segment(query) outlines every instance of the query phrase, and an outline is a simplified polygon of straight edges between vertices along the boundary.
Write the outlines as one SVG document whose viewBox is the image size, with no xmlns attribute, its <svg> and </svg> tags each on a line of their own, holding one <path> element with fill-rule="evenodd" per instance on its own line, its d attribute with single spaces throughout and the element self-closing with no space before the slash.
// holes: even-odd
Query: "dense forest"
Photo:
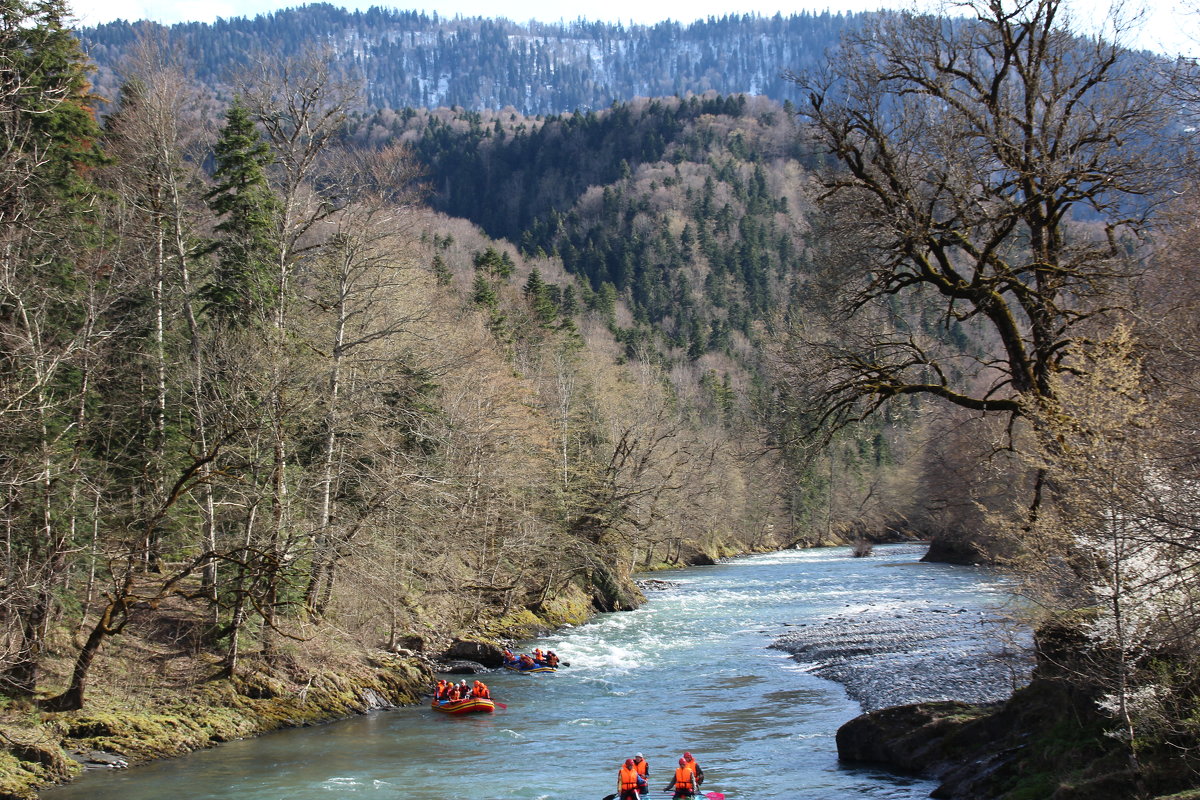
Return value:
<svg viewBox="0 0 1200 800">
<path fill-rule="evenodd" d="M 239 698 L 270 699 L 395 653 L 439 654 L 455 639 L 498 640 L 641 602 L 633 573 L 770 548 L 910 536 L 933 539 L 933 555 L 1008 568 L 1049 651 L 1070 647 L 1069 680 L 1107 739 L 1092 748 L 1125 798 L 1186 786 L 1200 767 L 1195 424 L 1196 298 L 1191 115 L 1200 83 L 1190 64 L 1153 61 L 1105 39 L 1076 38 L 1058 25 L 1059 0 L 978 4 L 962 24 L 915 14 L 725 18 L 686 26 L 530 25 L 318 6 L 211 25 L 109 25 L 74 33 L 60 5 L 2 0 L 0 126 L 0 517 L 5 555 L 0 585 L 0 774 L 43 783 L 66 774 L 40 736 L 93 739 L 142 694 L 181 696 L 217 682 Z"/>
<path fill-rule="evenodd" d="M 650 27 L 578 20 L 572 23 L 519 23 L 502 19 L 446 18 L 419 12 L 373 8 L 367 11 L 346 11 L 325 3 L 258 16 L 172 26 L 162 32 L 204 85 L 228 86 L 233 72 L 252 63 L 256 53 L 291 52 L 312 44 L 317 36 L 330 48 L 338 71 L 359 76 L 367 87 L 361 99 L 364 108 L 388 108 L 458 106 L 474 110 L 511 108 L 524 114 L 552 114 L 601 109 L 632 98 L 695 94 L 708 92 L 761 94 L 781 101 L 799 97 L 796 87 L 783 78 L 784 72 L 816 66 L 841 33 L 863 15 L 802 13 L 768 18 L 737 14 L 685 24 L 667 21 Z M 80 31 L 86 52 L 99 68 L 95 82 L 99 93 L 113 98 L 121 83 L 116 71 L 138 35 L 153 24 L 118 21 Z"/>
</svg>

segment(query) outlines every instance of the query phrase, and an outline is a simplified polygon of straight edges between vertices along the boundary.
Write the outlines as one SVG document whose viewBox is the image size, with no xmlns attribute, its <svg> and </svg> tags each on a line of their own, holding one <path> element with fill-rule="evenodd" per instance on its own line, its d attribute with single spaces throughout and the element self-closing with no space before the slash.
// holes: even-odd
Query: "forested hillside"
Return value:
<svg viewBox="0 0 1200 800">
<path fill-rule="evenodd" d="M 352 136 L 368 146 L 381 140 L 407 142 L 426 170 L 433 205 L 448 215 L 470 219 L 491 235 L 517 243 L 524 255 L 552 255 L 581 280 L 581 291 L 615 295 L 627 303 L 633 319 L 616 327 L 630 356 L 645 346 L 673 352 L 673 357 L 694 361 L 706 352 L 740 353 L 744 363 L 755 358 L 745 344 L 756 336 L 753 328 L 786 305 L 792 284 L 802 272 L 805 235 L 803 184 L 797 153 L 801 144 L 793 116 L 768 99 L 739 96 L 643 101 L 618 105 L 601 112 L 538 119 L 484 112 L 381 112 L 360 122 Z"/>
<path fill-rule="evenodd" d="M 216 676 L 261 698 L 281 681 L 300 689 L 317 675 L 367 663 L 399 645 L 439 653 L 454 637 L 524 635 L 540 626 L 639 603 L 631 572 L 789 544 L 794 531 L 785 474 L 729 381 L 732 365 L 666 359 L 618 342 L 633 313 L 611 283 L 580 281 L 544 252 L 524 253 L 424 204 L 422 169 L 401 141 L 358 146 L 347 132 L 363 102 L 328 63 L 307 55 L 274 59 L 226 105 L 186 74 L 159 42 L 142 41 L 122 72 L 123 87 L 101 122 L 93 112 L 85 58 L 53 9 L 29 5 L 2 46 L 32 57 L 16 64 L 7 104 L 0 224 L 5 246 L 0 301 L 0 479 L 5 552 L 0 602 L 0 691 L 21 709 L 72 712 L 170 686 L 185 692 Z"/>
<path fill-rule="evenodd" d="M 736 14 L 685 24 L 670 21 L 647 26 L 582 21 L 552 24 L 476 18 L 448 18 L 380 8 L 350 12 L 322 3 L 250 18 L 223 19 L 211 24 L 181 23 L 165 31 L 169 41 L 203 85 L 228 88 L 232 72 L 251 63 L 258 53 L 295 52 L 319 40 L 333 51 L 338 70 L 361 77 L 367 89 L 361 100 L 364 109 L 457 106 L 473 110 L 511 108 L 526 114 L 552 114 L 601 108 L 638 97 L 654 97 L 708 92 L 761 94 L 779 100 L 798 97 L 794 86 L 782 78 L 783 72 L 817 66 L 842 31 L 862 17 L 854 14 L 806 13 L 768 18 Z M 85 50 L 100 68 L 95 81 L 100 94 L 113 99 L 121 84 L 114 72 L 141 30 L 154 25 L 114 22 L 80 31 Z"/>
<path fill-rule="evenodd" d="M 430 203 L 450 215 L 470 219 L 492 235 L 515 243 L 526 256 L 553 260 L 575 278 L 561 302 L 601 309 L 625 359 L 650 358 L 666 366 L 682 389 L 712 399 L 729 429 L 761 430 L 763 446 L 783 455 L 791 517 L 805 542 L 837 541 L 851 535 L 887 536 L 939 533 L 960 525 L 962 509 L 934 520 L 918 487 L 927 469 L 939 470 L 940 457 L 925 465 L 920 460 L 931 419 L 915 398 L 836 436 L 837 442 L 816 447 L 803 422 L 787 410 L 766 355 L 788 325 L 819 317 L 829 302 L 819 280 L 829 248 L 823 214 L 813 202 L 816 173 L 827 157 L 805 134 L 791 108 L 763 97 L 706 95 L 702 97 L 640 100 L 593 112 L 533 118 L 510 112 L 386 110 L 354 120 L 349 136 L 366 147 L 400 141 L 411 147 L 431 188 Z M 915 332 L 959 346 L 987 349 L 956 320 L 944 325 L 936 305 L 907 298 L 894 304 Z"/>
</svg>

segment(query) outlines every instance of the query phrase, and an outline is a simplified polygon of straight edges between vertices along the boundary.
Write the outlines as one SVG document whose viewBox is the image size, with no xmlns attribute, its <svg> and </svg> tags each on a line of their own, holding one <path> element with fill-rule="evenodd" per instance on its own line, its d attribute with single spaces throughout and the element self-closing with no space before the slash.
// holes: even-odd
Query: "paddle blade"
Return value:
<svg viewBox="0 0 1200 800">
<path fill-rule="evenodd" d="M 614 800 L 617 796 L 616 792 L 612 794 L 607 795 L 601 800 Z"/>
<path fill-rule="evenodd" d="M 502 709 L 506 710 L 508 706 L 505 704 L 497 701 L 493 701 L 494 705 Z"/>
<path fill-rule="evenodd" d="M 704 794 L 704 797 L 708 800 L 725 800 L 725 795 L 721 793 L 715 792 L 709 792 Z"/>
</svg>

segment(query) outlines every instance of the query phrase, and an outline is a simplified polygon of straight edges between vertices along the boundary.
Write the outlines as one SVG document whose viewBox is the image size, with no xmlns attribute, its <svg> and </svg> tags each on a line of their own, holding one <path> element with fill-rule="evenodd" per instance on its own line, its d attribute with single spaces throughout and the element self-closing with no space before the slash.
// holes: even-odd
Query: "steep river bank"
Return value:
<svg viewBox="0 0 1200 800">
<path fill-rule="evenodd" d="M 828 800 L 832 797 L 907 800 L 925 797 L 936 784 L 838 764 L 834 742 L 836 728 L 859 713 L 861 704 L 819 673 L 860 658 L 850 674 L 870 667 L 872 656 L 891 659 L 887 673 L 912 685 L 908 672 L 935 672 L 947 686 L 953 673 L 963 690 L 988 684 L 987 692 L 1004 692 L 1009 682 L 998 673 L 975 670 L 976 653 L 945 637 L 908 639 L 881 623 L 888 613 L 916 637 L 929 619 L 945 617 L 945 627 L 975 632 L 1003 592 L 985 570 L 919 563 L 920 546 L 879 547 L 870 559 L 852 559 L 845 548 L 776 553 L 658 576 L 671 581 L 638 611 L 606 614 L 537 642 L 556 651 L 572 666 L 552 675 L 489 674 L 485 678 L 506 708 L 487 716 L 448 719 L 421 707 L 385 711 L 320 727 L 288 731 L 126 771 L 90 774 L 74 785 L 44 792 L 44 800 L 315 800 L 319 798 L 403 798 L 413 800 L 600 798 L 614 790 L 617 764 L 637 751 L 646 753 L 657 797 L 673 762 L 685 748 L 696 754 L 709 777 L 704 788 L 758 800 Z M 800 650 L 801 662 L 770 646 L 781 636 L 836 628 L 861 629 L 833 655 Z M 848 691 L 870 703 L 891 695 L 873 694 L 846 680 Z M 876 648 L 872 628 L 911 657 Z M 927 699 L 914 689 L 901 699 Z M 860 625 L 873 614 L 880 624 Z"/>
</svg>

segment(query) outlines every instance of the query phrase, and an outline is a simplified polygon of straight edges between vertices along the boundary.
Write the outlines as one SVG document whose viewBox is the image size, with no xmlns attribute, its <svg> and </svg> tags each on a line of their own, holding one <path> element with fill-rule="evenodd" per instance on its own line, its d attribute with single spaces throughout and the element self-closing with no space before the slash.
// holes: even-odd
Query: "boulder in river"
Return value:
<svg viewBox="0 0 1200 800">
<path fill-rule="evenodd" d="M 503 657 L 501 649 L 495 644 L 488 642 L 476 640 L 457 639 L 441 654 L 440 658 L 445 661 L 463 660 L 475 662 L 486 667 L 496 668 L 503 666 Z"/>
<path fill-rule="evenodd" d="M 940 749 L 947 734 L 958 727 L 964 718 L 978 716 L 980 712 L 970 704 L 953 701 L 898 706 L 862 714 L 843 725 L 837 732 L 836 741 L 839 758 L 843 760 L 884 764 L 904 771 L 936 773 L 947 759 Z"/>
</svg>

